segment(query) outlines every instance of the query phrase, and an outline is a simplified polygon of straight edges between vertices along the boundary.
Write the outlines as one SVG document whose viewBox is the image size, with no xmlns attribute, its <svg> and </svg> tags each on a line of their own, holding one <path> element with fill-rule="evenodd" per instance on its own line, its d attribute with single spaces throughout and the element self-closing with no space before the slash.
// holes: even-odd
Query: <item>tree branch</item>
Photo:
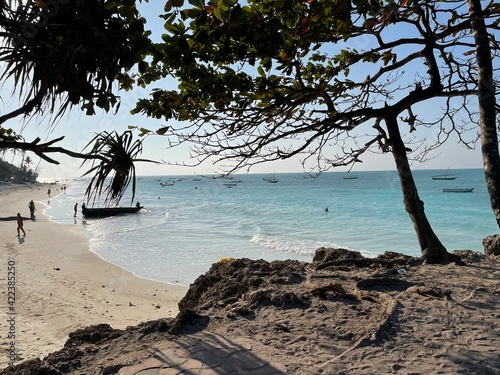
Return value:
<svg viewBox="0 0 500 375">
<path fill-rule="evenodd" d="M 58 153 L 65 154 L 74 158 L 89 160 L 100 160 L 109 163 L 111 162 L 101 155 L 91 154 L 85 154 L 76 152 L 60 147 L 52 147 L 52 145 L 64 139 L 64 135 L 60 137 L 47 142 L 39 144 L 40 138 L 37 137 L 34 141 L 30 142 L 6 141 L 0 141 L 0 149 L 16 149 L 26 151 L 31 151 L 44 160 L 50 163 L 58 165 L 60 163 L 56 160 L 46 155 L 50 153 Z"/>
</svg>

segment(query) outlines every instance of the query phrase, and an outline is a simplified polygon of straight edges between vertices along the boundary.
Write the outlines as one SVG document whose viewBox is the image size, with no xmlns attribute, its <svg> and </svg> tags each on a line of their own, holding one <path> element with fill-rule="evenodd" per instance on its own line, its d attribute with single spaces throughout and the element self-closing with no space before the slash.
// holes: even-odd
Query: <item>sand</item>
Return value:
<svg viewBox="0 0 500 375">
<path fill-rule="evenodd" d="M 187 289 L 142 280 L 101 260 L 90 252 L 81 227 L 54 224 L 39 216 L 36 222 L 26 222 L 27 237 L 18 241 L 14 222 L 0 222 L 0 232 L 5 243 L 0 266 L 0 281 L 3 297 L 7 294 L 7 267 L 9 260 L 16 263 L 16 349 L 24 359 L 39 357 L 65 346 L 41 360 L 26 361 L 0 371 L 4 375 L 63 374 L 147 375 L 198 374 L 293 375 L 467 374 L 500 375 L 500 259 L 469 251 L 454 251 L 466 264 L 427 265 L 402 254 L 388 253 L 373 259 L 363 258 L 360 253 L 339 249 L 317 249 L 313 262 L 226 259 L 215 264 Z M 17 190 L 0 197 L 0 218 L 23 210 L 32 196 L 43 201 L 47 190 L 34 187 L 31 191 Z M 2 304 L 6 316 L 0 322 L 2 333 L 2 349 L 8 354 L 9 344 L 5 337 L 10 331 L 6 305 Z"/>
<path fill-rule="evenodd" d="M 177 302 L 185 295 L 188 288 L 139 278 L 119 267 L 106 262 L 90 251 L 84 228 L 80 225 L 63 225 L 52 222 L 42 213 L 49 201 L 47 190 L 50 185 L 36 184 L 32 185 L 0 185 L 0 219 L 21 213 L 23 217 L 29 217 L 28 202 L 33 199 L 37 207 L 36 220 L 24 220 L 25 236 L 17 237 L 17 222 L 0 220 L 0 289 L 2 303 L 0 307 L 0 369 L 9 364 L 9 351 L 13 341 L 18 361 L 44 356 L 63 347 L 69 333 L 79 328 L 104 322 L 119 330 L 143 321 L 175 316 L 178 312 Z M 50 186 L 53 197 L 60 192 L 60 186 Z M 8 314 L 11 306 L 16 314 Z M 9 334 L 16 337 L 9 339 Z"/>
</svg>

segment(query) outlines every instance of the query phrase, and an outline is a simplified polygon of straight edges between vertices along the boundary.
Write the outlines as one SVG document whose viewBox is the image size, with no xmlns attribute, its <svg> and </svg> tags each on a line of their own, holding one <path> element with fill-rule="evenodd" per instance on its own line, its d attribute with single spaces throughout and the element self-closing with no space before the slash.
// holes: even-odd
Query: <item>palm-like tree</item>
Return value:
<svg viewBox="0 0 500 375">
<path fill-rule="evenodd" d="M 91 175 L 93 176 L 87 188 L 86 193 L 87 198 L 94 204 L 99 197 L 105 194 L 105 205 L 118 204 L 123 196 L 128 186 L 132 183 L 132 191 L 131 205 L 134 200 L 136 189 L 136 179 L 135 162 L 155 162 L 150 160 L 137 158 L 138 155 L 142 153 L 142 142 L 138 140 L 133 141 L 132 131 L 127 131 L 120 135 L 116 132 L 109 133 L 105 132 L 99 133 L 87 144 L 86 148 L 91 146 L 90 154 L 99 156 L 99 160 L 93 159 L 92 166 L 83 176 Z M 86 160 L 83 164 L 90 161 Z"/>
<path fill-rule="evenodd" d="M 140 18 L 134 0 L 104 1 L 92 1 L 48 2 L 42 1 L 32 2 L 22 5 L 11 0 L 0 1 L 0 63 L 4 64 L 0 77 L 1 81 L 11 80 L 21 101 L 20 107 L 8 113 L 0 115 L 0 125 L 10 119 L 20 116 L 31 116 L 35 113 L 39 114 L 46 110 L 57 119 L 73 106 L 80 105 L 89 114 L 93 114 L 96 107 L 108 110 L 119 102 L 113 91 L 113 84 L 118 83 L 122 88 L 131 89 L 133 81 L 129 74 L 130 69 L 142 60 L 142 56 L 149 47 L 148 33 L 144 29 L 144 20 Z"/>
<path fill-rule="evenodd" d="M 19 97 L 19 107 L 6 113 L 0 113 L 0 150 L 8 149 L 33 152 L 48 163 L 60 164 L 50 157 L 50 153 L 60 153 L 85 160 L 94 160 L 91 170 L 97 173 L 87 191 L 90 196 L 102 192 L 106 178 L 114 173 L 111 185 L 103 190 L 108 193 L 107 201 L 119 201 L 128 185 L 133 180 L 133 192 L 135 196 L 135 170 L 133 162 L 142 149 L 141 141 L 132 142 L 130 131 L 122 135 L 106 133 L 94 137 L 96 143 L 89 153 L 80 153 L 54 146 L 62 137 L 42 143 L 40 137 L 28 143 L 11 130 L 3 126 L 6 122 L 17 117 L 27 118 L 48 115 L 54 123 L 72 107 L 79 106 L 89 115 L 94 114 L 97 107 L 107 110 L 119 107 L 119 97 L 114 94 L 117 88 L 128 90 L 132 88 L 134 80 L 130 72 L 138 63 L 140 72 L 144 56 L 151 46 L 149 32 L 144 29 L 145 20 L 139 14 L 135 0 L 64 1 L 28 1 L 0 0 L 0 83 L 7 82 L 13 83 L 13 96 Z"/>
</svg>

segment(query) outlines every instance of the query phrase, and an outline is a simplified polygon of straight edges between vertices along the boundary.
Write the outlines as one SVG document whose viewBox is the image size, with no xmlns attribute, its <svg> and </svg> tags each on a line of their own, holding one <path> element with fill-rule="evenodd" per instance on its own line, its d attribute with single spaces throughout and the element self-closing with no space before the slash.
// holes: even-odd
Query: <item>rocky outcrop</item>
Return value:
<svg viewBox="0 0 500 375">
<path fill-rule="evenodd" d="M 491 235 L 484 238 L 482 243 L 483 243 L 485 255 L 489 257 L 493 257 L 500 256 L 500 235 Z"/>
<path fill-rule="evenodd" d="M 207 273 L 198 277 L 191 286 L 186 295 L 179 303 L 179 310 L 194 309 L 203 310 L 212 307 L 226 306 L 238 301 L 244 295 L 271 285 L 299 284 L 304 280 L 307 263 L 291 260 L 270 262 L 262 260 L 252 260 L 243 258 L 226 260 L 213 264 Z"/>
<path fill-rule="evenodd" d="M 459 275 L 456 266 L 429 266 L 418 263 L 416 258 L 397 253 L 387 252 L 375 258 L 365 258 L 361 253 L 343 249 L 320 248 L 311 263 L 289 260 L 272 262 L 246 259 L 223 259 L 195 281 L 179 304 L 179 313 L 175 319 L 160 319 L 118 331 L 105 323 L 72 332 L 64 348 L 42 359 L 30 360 L 0 371 L 0 375 L 64 375 L 142 373 L 123 370 L 156 358 L 158 369 L 179 366 L 196 361 L 189 361 L 193 339 L 203 347 L 197 360 L 205 370 L 209 363 L 218 367 L 224 356 L 213 356 L 207 343 L 216 338 L 222 348 L 233 347 L 254 366 L 257 361 L 270 361 L 279 358 L 285 370 L 273 372 L 277 374 L 344 373 L 345 366 L 353 366 L 369 353 L 380 356 L 378 362 L 363 362 L 373 364 L 385 362 L 388 351 L 401 350 L 397 358 L 425 349 L 420 344 L 451 322 L 466 331 L 470 324 L 476 324 L 477 338 L 492 335 L 492 321 L 497 318 L 498 272 L 497 262 L 472 251 L 457 251 L 456 255 L 472 267 L 462 267 Z M 485 362 L 488 369 L 497 368 L 500 363 L 493 349 L 488 348 Z M 450 338 L 435 334 L 432 349 L 449 344 Z M 355 369 L 354 373 L 388 373 L 387 366 L 380 370 Z M 490 321 L 475 317 L 471 323 L 462 319 L 475 311 L 482 317 L 491 317 Z M 490 373 L 472 363 L 470 373 Z M 458 373 L 451 360 L 448 373 Z M 456 308 L 467 308 L 466 313 L 453 313 Z M 436 357 L 433 366 L 441 365 L 442 357 Z M 454 348 L 463 341 L 460 335 L 453 344 Z M 405 349 L 412 339 L 416 346 Z M 483 346 L 486 339 L 473 341 Z M 454 299 L 461 301 L 459 305 L 451 305 Z M 434 356 L 422 351 L 431 361 Z M 485 279 L 480 272 L 488 273 L 489 277 Z M 419 369 L 412 372 L 426 372 Z"/>
</svg>

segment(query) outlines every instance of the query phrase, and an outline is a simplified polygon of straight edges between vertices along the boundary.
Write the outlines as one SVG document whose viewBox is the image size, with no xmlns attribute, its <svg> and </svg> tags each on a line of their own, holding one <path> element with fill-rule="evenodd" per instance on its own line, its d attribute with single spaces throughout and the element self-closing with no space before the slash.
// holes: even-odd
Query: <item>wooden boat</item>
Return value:
<svg viewBox="0 0 500 375">
<path fill-rule="evenodd" d="M 454 180 L 457 178 L 454 176 L 458 176 L 458 174 L 449 174 L 449 167 L 445 174 L 438 175 L 432 176 L 432 179 L 435 180 Z"/>
<path fill-rule="evenodd" d="M 356 179 L 359 177 L 355 176 L 344 176 L 343 179 Z"/>
<path fill-rule="evenodd" d="M 82 208 L 82 213 L 84 217 L 89 218 L 99 217 L 99 218 L 119 215 L 122 214 L 127 214 L 136 213 L 140 211 L 144 206 L 136 206 L 134 207 L 119 207 L 97 208 Z"/>
<path fill-rule="evenodd" d="M 446 188 L 442 190 L 444 191 L 442 192 L 449 192 L 462 193 L 473 192 L 474 188 Z"/>
</svg>

